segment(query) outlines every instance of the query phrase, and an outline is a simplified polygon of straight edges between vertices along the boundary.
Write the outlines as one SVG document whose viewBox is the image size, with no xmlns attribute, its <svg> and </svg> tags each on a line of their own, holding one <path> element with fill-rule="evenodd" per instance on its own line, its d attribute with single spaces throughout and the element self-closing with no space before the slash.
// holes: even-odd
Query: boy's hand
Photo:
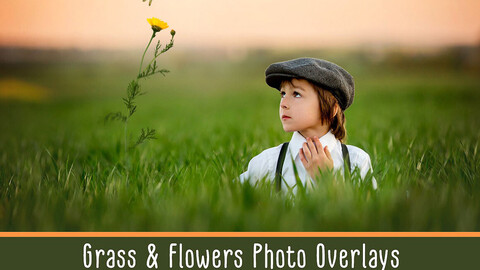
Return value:
<svg viewBox="0 0 480 270">
<path fill-rule="evenodd" d="M 315 139 L 307 138 L 307 142 L 303 144 L 303 146 L 299 152 L 302 163 L 310 176 L 314 179 L 319 175 L 319 171 L 323 171 L 326 169 L 333 170 L 333 160 L 327 145 L 324 149 L 317 136 L 313 138 Z"/>
</svg>

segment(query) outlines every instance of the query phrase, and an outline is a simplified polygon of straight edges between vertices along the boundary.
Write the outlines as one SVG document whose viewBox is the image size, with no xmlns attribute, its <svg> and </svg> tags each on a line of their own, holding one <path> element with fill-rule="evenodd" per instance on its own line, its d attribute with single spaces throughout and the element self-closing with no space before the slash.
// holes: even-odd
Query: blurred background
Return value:
<svg viewBox="0 0 480 270">
<path fill-rule="evenodd" d="M 377 0 L 355 1 L 342 0 L 336 1 L 299 1 L 247 0 L 240 3 L 233 1 L 206 0 L 201 2 L 191 0 L 177 1 L 153 0 L 151 7 L 136 0 L 73 1 L 49 0 L 44 1 L 24 0 L 22 1 L 2 1 L 1 21 L 2 27 L 0 34 L 3 46 L 17 46 L 33 48 L 120 49 L 135 49 L 144 45 L 144 40 L 149 30 L 144 28 L 145 18 L 154 16 L 166 21 L 181 34 L 178 38 L 179 47 L 210 47 L 227 49 L 236 48 L 315 48 L 333 46 L 345 47 L 402 45 L 412 46 L 478 45 L 480 33 L 478 13 L 480 2 L 473 0 L 464 0 L 456 1 L 444 0 L 432 1 L 397 0 L 385 1 Z"/>
<path fill-rule="evenodd" d="M 166 21 L 178 34 L 175 39 L 175 52 L 167 55 L 161 61 L 185 81 L 192 79 L 186 69 L 195 72 L 195 63 L 216 63 L 222 71 L 234 65 L 252 64 L 241 68 L 252 69 L 252 77 L 244 77 L 244 81 L 249 80 L 262 81 L 262 71 L 271 61 L 284 60 L 291 57 L 314 56 L 341 62 L 355 76 L 372 67 L 394 67 L 406 70 L 414 67 L 427 68 L 452 68 L 459 71 L 478 73 L 480 58 L 479 54 L 480 38 L 480 2 L 473 0 L 450 1 L 380 0 L 354 1 L 299 1 L 247 0 L 242 2 L 213 0 L 199 1 L 173 1 L 153 0 L 151 6 L 138 0 L 70 1 L 53 0 L 39 1 L 35 0 L 3 1 L 0 13 L 0 47 L 1 83 L 0 98 L 37 100 L 69 95 L 83 95 L 88 93 L 102 94 L 115 87 L 103 87 L 97 82 L 87 89 L 73 85 L 58 87 L 52 82 L 41 82 L 27 76 L 28 68 L 34 68 L 37 79 L 41 79 L 40 71 L 47 72 L 45 68 L 55 63 L 69 67 L 60 69 L 65 73 L 74 66 L 92 74 L 84 74 L 90 82 L 97 76 L 101 76 L 105 83 L 114 77 L 112 73 L 99 74 L 103 72 L 118 72 L 120 67 L 128 68 L 137 64 L 150 35 L 146 18 L 154 16 Z M 216 80 L 225 74 L 210 72 L 211 79 Z M 158 35 L 166 41 L 169 37 L 167 30 Z M 16 67 L 25 71 L 18 73 Z"/>
<path fill-rule="evenodd" d="M 153 1 L 151 6 L 140 0 L 65 1 L 61 0 L 0 0 L 0 230 L 356 230 L 480 230 L 480 196 L 478 143 L 480 135 L 480 0 L 367 0 L 359 1 L 211 0 Z M 263 150 L 289 140 L 291 135 L 283 132 L 278 116 L 279 94 L 264 83 L 264 70 L 271 63 L 304 56 L 322 58 L 339 64 L 354 76 L 356 84 L 355 103 L 346 111 L 348 143 L 361 147 L 370 154 L 381 192 L 357 193 L 336 188 L 290 205 L 281 198 L 264 201 L 270 190 L 246 190 L 230 186 L 231 180 L 245 170 L 249 160 Z M 129 173 L 123 166 L 123 126 L 119 123 L 103 123 L 106 113 L 124 109 L 122 102 L 128 83 L 136 77 L 141 57 L 152 31 L 145 19 L 156 16 L 171 26 L 157 35 L 164 45 L 168 42 L 170 29 L 176 29 L 175 46 L 158 60 L 158 64 L 172 73 L 140 82 L 147 95 L 137 98 L 138 110 L 129 125 L 132 142 L 142 126 L 157 129 L 157 139 L 140 146 L 132 156 L 133 169 Z"/>
</svg>

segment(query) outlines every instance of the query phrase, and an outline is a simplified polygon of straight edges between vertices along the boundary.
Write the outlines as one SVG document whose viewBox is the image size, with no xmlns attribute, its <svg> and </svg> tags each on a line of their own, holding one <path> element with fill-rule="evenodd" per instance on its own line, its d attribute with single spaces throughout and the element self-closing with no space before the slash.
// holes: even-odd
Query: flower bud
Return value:
<svg viewBox="0 0 480 270">
<path fill-rule="evenodd" d="M 176 32 L 176 31 L 172 29 L 170 32 L 170 33 L 172 37 L 175 36 Z"/>
</svg>

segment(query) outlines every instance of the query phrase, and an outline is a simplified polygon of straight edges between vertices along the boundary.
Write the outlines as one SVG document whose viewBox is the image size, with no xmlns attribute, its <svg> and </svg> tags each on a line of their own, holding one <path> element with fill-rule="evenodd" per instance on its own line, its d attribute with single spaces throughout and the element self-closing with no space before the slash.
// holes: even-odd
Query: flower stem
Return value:
<svg viewBox="0 0 480 270">
<path fill-rule="evenodd" d="M 165 52 L 162 52 L 158 54 L 159 55 L 154 56 L 147 66 L 147 67 L 150 66 L 153 62 L 154 61 L 162 54 Z M 173 46 L 173 40 L 174 42 L 173 37 L 172 35 L 170 42 L 167 46 L 170 44 L 172 44 L 172 48 Z"/>
<path fill-rule="evenodd" d="M 128 143 L 127 139 L 128 131 L 127 133 L 128 118 L 127 118 L 124 123 L 124 138 L 125 160 L 125 167 L 128 168 Z"/>
<path fill-rule="evenodd" d="M 153 33 L 145 50 L 142 56 L 142 57 L 138 73 L 138 75 L 139 77 L 141 72 L 144 59 L 144 57 L 150 45 L 156 34 L 156 33 L 154 30 Z"/>
</svg>

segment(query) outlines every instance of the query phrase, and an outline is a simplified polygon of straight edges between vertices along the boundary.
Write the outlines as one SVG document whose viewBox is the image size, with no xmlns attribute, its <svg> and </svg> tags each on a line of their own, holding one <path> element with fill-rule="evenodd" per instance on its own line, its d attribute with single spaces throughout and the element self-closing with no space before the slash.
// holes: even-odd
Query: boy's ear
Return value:
<svg viewBox="0 0 480 270">
<path fill-rule="evenodd" d="M 334 108 L 334 113 L 333 118 L 335 118 L 338 113 L 340 109 L 340 108 L 338 104 L 338 102 L 336 102 Z"/>
</svg>

